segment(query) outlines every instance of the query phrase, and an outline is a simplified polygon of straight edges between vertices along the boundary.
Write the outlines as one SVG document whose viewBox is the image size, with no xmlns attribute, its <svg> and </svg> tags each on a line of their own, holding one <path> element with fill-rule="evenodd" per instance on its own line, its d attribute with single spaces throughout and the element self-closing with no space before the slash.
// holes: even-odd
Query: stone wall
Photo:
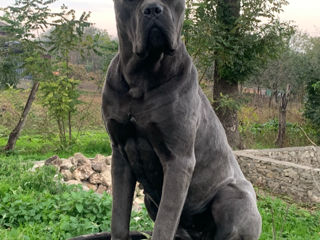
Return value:
<svg viewBox="0 0 320 240">
<path fill-rule="evenodd" d="M 308 166 L 314 168 L 320 168 L 320 147 L 308 146 L 306 147 L 296 147 L 286 148 L 274 149 L 252 150 L 245 150 L 244 152 L 257 156 L 265 157 L 278 160 L 280 161 L 284 161 L 298 164 Z"/>
<path fill-rule="evenodd" d="M 308 203 L 320 203 L 320 147 L 295 147 L 293 148 L 259 150 L 252 150 L 236 151 L 234 152 L 245 176 L 255 185 L 268 190 L 274 193 L 286 195 L 297 201 Z"/>
</svg>

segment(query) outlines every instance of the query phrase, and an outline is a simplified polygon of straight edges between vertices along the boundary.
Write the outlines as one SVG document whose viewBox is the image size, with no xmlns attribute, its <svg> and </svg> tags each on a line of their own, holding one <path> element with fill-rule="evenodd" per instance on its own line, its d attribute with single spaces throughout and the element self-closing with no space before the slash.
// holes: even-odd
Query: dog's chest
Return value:
<svg viewBox="0 0 320 240">
<path fill-rule="evenodd" d="M 130 165 L 138 182 L 140 182 L 143 186 L 145 193 L 149 194 L 156 202 L 160 201 L 163 178 L 163 172 L 161 164 L 159 159 L 151 143 L 148 138 L 147 130 L 138 126 L 134 118 L 134 116 L 130 116 L 130 120 L 125 124 L 121 124 L 120 129 L 124 130 L 121 132 L 115 132 L 118 136 L 122 136 L 122 139 L 120 139 L 120 144 L 124 158 L 126 158 Z"/>
</svg>

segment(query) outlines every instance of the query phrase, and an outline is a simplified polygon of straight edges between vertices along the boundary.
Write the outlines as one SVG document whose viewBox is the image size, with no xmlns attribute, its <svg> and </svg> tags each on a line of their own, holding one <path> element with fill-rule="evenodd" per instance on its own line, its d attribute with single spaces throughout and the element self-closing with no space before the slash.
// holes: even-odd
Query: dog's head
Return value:
<svg viewBox="0 0 320 240">
<path fill-rule="evenodd" d="M 127 40 L 132 43 L 131 46 L 123 46 L 132 48 L 131 51 L 141 57 L 145 57 L 152 52 L 162 52 L 166 54 L 172 54 L 177 47 L 180 40 L 180 35 L 184 16 L 185 0 L 114 0 L 118 33 L 121 42 L 124 38 L 129 38 Z"/>
</svg>

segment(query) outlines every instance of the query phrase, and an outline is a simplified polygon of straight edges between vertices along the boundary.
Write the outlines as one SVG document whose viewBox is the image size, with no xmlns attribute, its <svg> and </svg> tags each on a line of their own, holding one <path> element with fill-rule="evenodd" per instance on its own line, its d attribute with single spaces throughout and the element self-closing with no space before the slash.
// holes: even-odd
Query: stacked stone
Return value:
<svg viewBox="0 0 320 240">
<path fill-rule="evenodd" d="M 236 155 L 240 166 L 245 176 L 255 185 L 274 193 L 288 196 L 298 202 L 311 203 L 309 204 L 320 203 L 320 169 L 318 164 L 320 163 L 319 147 L 303 147 L 299 148 L 274 149 L 258 150 L 252 150 L 236 151 L 235 154 Z"/>
<path fill-rule="evenodd" d="M 104 192 L 111 193 L 112 189 L 111 176 L 111 156 L 105 156 L 97 154 L 95 158 L 86 158 L 82 153 L 77 153 L 67 159 L 63 159 L 58 156 L 53 156 L 45 161 L 40 161 L 35 163 L 31 171 L 35 171 L 35 169 L 41 167 L 45 165 L 51 165 L 56 167 L 59 172 L 63 177 L 63 181 L 67 184 L 82 185 L 84 190 L 89 190 L 91 189 L 100 195 Z M 137 211 L 141 209 L 141 204 L 143 203 L 144 195 L 142 189 L 137 186 L 136 188 L 133 205 L 133 209 Z"/>
<path fill-rule="evenodd" d="M 40 161 L 33 167 L 36 168 L 42 165 L 52 165 L 56 167 L 59 172 L 63 177 L 64 182 L 67 184 L 81 184 L 84 190 L 88 190 L 91 189 L 96 192 L 101 194 L 106 191 L 111 193 L 111 156 L 104 157 L 103 155 L 97 154 L 95 158 L 90 159 L 86 157 L 81 153 L 77 153 L 67 159 L 61 159 L 57 156 L 51 157 L 42 163 Z"/>
</svg>

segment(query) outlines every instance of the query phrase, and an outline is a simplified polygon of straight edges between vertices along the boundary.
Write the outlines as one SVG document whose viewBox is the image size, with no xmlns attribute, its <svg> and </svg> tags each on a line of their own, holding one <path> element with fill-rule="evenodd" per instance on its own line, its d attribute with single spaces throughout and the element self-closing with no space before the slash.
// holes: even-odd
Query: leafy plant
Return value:
<svg viewBox="0 0 320 240">
<path fill-rule="evenodd" d="M 71 114 L 73 114 L 76 110 L 76 106 L 80 103 L 78 99 L 79 95 L 79 92 L 77 88 L 79 81 L 67 77 L 62 71 L 60 76 L 60 74 L 51 81 L 44 82 L 41 86 L 42 100 L 43 106 L 47 107 L 49 115 L 56 120 L 58 126 L 60 139 L 60 143 L 63 147 L 67 147 L 66 130 L 67 122 Z M 68 134 L 71 134 L 70 130 Z M 71 136 L 68 137 L 71 139 Z M 71 144 L 71 142 L 68 143 Z"/>
<path fill-rule="evenodd" d="M 220 110 L 225 114 L 228 110 L 238 111 L 240 109 L 241 103 L 237 100 L 233 98 L 232 99 L 229 95 L 225 95 L 222 93 L 220 93 L 220 98 L 216 101 L 219 101 L 218 105 L 219 106 L 215 109 Z"/>
</svg>

